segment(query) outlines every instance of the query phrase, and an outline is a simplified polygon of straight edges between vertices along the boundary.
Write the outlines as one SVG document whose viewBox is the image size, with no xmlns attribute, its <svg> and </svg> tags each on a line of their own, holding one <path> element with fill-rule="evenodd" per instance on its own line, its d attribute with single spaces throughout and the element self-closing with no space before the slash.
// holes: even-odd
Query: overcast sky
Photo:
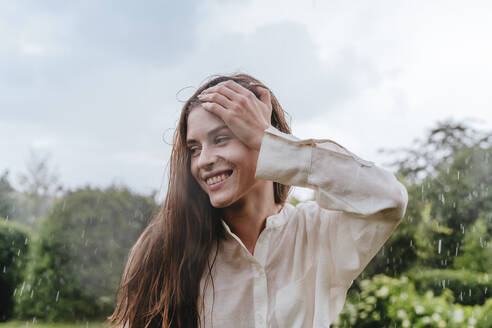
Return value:
<svg viewBox="0 0 492 328">
<path fill-rule="evenodd" d="M 408 146 L 439 120 L 475 118 L 479 129 L 492 130 L 492 1 L 379 1 L 287 0 L 157 1 L 17 1 L 0 0 L 0 173 L 8 168 L 14 183 L 23 171 L 31 149 L 40 154 L 51 154 L 50 162 L 67 188 L 74 188 L 87 184 L 104 187 L 112 183 L 123 183 L 142 193 L 165 189 L 171 138 L 183 100 L 208 77 L 214 74 L 244 72 L 257 77 L 270 87 L 292 119 L 293 132 L 296 136 L 333 139 L 361 157 L 381 165 L 388 160 L 376 150 Z"/>
</svg>

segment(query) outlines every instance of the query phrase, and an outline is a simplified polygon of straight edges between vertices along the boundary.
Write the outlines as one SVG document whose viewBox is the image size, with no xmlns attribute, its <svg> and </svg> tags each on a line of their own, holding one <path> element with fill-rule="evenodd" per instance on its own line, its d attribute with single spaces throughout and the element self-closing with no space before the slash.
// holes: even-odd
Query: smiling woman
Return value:
<svg viewBox="0 0 492 328">
<path fill-rule="evenodd" d="M 171 157 L 168 193 L 159 214 L 145 230 L 133 248 L 120 284 L 116 309 L 110 319 L 116 326 L 149 327 L 328 327 L 342 309 L 348 288 L 387 239 L 403 217 L 408 199 L 406 190 L 391 173 L 363 160 L 331 140 L 300 140 L 291 134 L 281 106 L 268 88 L 251 76 L 239 74 L 214 78 L 198 89 L 184 105 L 175 135 Z M 295 207 L 285 202 L 291 185 L 311 188 L 317 192 L 317 201 L 305 203 Z"/>
</svg>

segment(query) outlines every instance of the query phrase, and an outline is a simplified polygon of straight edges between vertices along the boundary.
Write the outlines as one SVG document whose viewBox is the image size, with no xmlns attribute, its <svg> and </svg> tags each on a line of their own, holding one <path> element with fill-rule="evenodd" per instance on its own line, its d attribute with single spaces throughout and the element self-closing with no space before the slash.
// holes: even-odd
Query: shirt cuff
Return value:
<svg viewBox="0 0 492 328">
<path fill-rule="evenodd" d="M 371 167 L 374 166 L 374 162 L 364 160 L 334 141 L 329 139 L 306 139 L 302 140 L 290 134 L 283 133 L 271 125 L 264 132 L 256 169 L 255 178 L 275 181 L 283 184 L 304 187 L 314 187 L 314 185 L 309 183 L 309 175 L 311 174 L 313 153 L 315 148 L 319 148 L 332 153 L 336 156 L 340 156 L 355 161 L 361 166 Z"/>
<path fill-rule="evenodd" d="M 261 146 L 256 169 L 255 178 L 269 180 L 281 183 L 287 185 L 293 185 L 303 187 L 308 187 L 307 183 L 311 161 L 311 147 L 300 144 L 298 138 L 290 134 L 286 134 L 271 126 L 265 130 Z"/>
</svg>

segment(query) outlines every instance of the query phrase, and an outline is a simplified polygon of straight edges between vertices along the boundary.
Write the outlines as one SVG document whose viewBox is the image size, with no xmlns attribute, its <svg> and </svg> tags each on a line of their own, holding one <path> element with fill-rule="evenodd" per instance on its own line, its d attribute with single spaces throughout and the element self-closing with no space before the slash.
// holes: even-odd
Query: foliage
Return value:
<svg viewBox="0 0 492 328">
<path fill-rule="evenodd" d="M 419 259 L 421 260 L 421 264 L 436 268 L 436 263 L 442 262 L 440 267 L 447 267 L 447 258 L 450 255 L 450 251 L 448 247 L 443 246 L 443 240 L 444 240 L 453 233 L 453 230 L 439 223 L 439 221 L 431 217 L 432 203 L 429 201 L 423 205 L 420 215 L 420 220 L 415 232 L 415 242 L 417 247 L 416 251 Z M 444 253 L 446 258 L 441 260 Z"/>
<path fill-rule="evenodd" d="M 392 153 L 402 152 L 404 156 L 390 164 L 397 169 L 397 174 L 406 184 L 409 196 L 409 202 L 405 219 L 365 271 L 365 276 L 369 277 L 378 272 L 396 276 L 418 263 L 433 268 L 446 268 L 453 265 L 454 258 L 459 255 L 462 248 L 464 234 L 480 215 L 492 212 L 492 174 L 492 166 L 489 162 L 492 152 L 492 133 L 478 131 L 466 124 L 447 121 L 438 123 L 423 140 L 415 140 L 416 146 L 387 152 Z M 491 219 L 485 222 L 488 230 L 492 232 Z"/>
<path fill-rule="evenodd" d="M 24 228 L 13 222 L 9 222 L 0 218 L 0 278 L 0 293 L 2 296 L 0 299 L 0 321 L 5 321 L 11 316 L 13 309 L 14 301 L 12 296 L 16 286 L 21 280 L 21 273 L 25 267 L 27 262 L 26 258 L 29 242 L 29 232 Z"/>
<path fill-rule="evenodd" d="M 14 195 L 14 190 L 10 183 L 8 178 L 9 172 L 5 171 L 0 177 L 0 218 L 10 219 L 14 216 L 16 205 L 16 201 Z"/>
<path fill-rule="evenodd" d="M 86 188 L 71 192 L 59 200 L 50 211 L 48 216 L 40 222 L 39 235 L 32 252 L 32 260 L 29 265 L 25 283 L 17 294 L 18 304 L 16 310 L 19 316 L 26 318 L 34 317 L 49 321 L 72 320 L 84 320 L 100 317 L 111 313 L 114 292 L 120 279 L 128 252 L 156 210 L 156 204 L 152 198 L 133 194 L 128 189 L 111 187 L 105 190 Z"/>
<path fill-rule="evenodd" d="M 6 323 L 0 323 L 0 328 L 24 328 L 28 327 L 33 328 L 103 328 L 107 326 L 102 322 L 92 322 L 70 323 L 65 322 L 61 323 L 53 323 L 39 322 L 35 320 L 29 322 L 23 321 L 10 321 Z"/>
<path fill-rule="evenodd" d="M 490 299 L 482 306 L 465 306 L 458 304 L 453 304 L 454 297 L 452 291 L 447 289 L 439 296 L 434 296 L 433 291 L 427 291 L 423 296 L 417 293 L 413 284 L 407 277 L 403 276 L 398 279 L 392 278 L 382 275 L 377 275 L 371 280 L 362 280 L 360 292 L 353 291 L 349 296 L 344 308 L 333 328 L 351 327 L 366 328 L 389 327 L 414 327 L 418 328 L 447 327 L 453 328 L 470 327 L 489 327 L 492 320 L 492 300 Z"/>
<path fill-rule="evenodd" d="M 460 122 L 456 122 L 452 120 L 444 120 L 437 123 L 435 127 L 429 130 L 424 140 L 418 139 L 413 140 L 414 146 L 388 150 L 380 148 L 379 152 L 390 154 L 393 158 L 401 157 L 388 164 L 395 168 L 399 174 L 406 177 L 408 184 L 421 185 L 424 179 L 436 177 L 437 169 L 445 164 L 450 162 L 454 154 L 465 148 L 480 149 L 486 149 L 492 147 L 492 133 L 489 131 L 480 131 L 470 126 L 466 121 Z M 404 154 L 399 156 L 396 154 Z"/>
<path fill-rule="evenodd" d="M 26 172 L 20 175 L 19 181 L 22 187 L 22 193 L 19 194 L 19 202 L 22 208 L 22 212 L 17 214 L 17 219 L 27 224 L 32 225 L 38 219 L 45 215 L 48 210 L 62 191 L 58 175 L 55 170 L 50 167 L 48 154 L 43 155 L 31 150 L 30 156 L 26 164 Z"/>
<path fill-rule="evenodd" d="M 432 290 L 436 295 L 440 295 L 446 288 L 452 290 L 456 298 L 455 301 L 461 304 L 468 305 L 479 305 L 484 304 L 489 297 L 492 290 L 492 280 L 488 273 L 476 273 L 464 270 L 437 269 L 433 270 L 414 270 L 407 272 L 408 276 L 419 290 Z"/>
<path fill-rule="evenodd" d="M 439 254 L 435 253 L 428 264 L 437 267 L 444 267 L 452 262 L 464 241 L 464 234 L 480 215 L 486 213 L 492 213 L 492 178 L 492 167 L 489 163 L 489 159 L 492 154 L 492 146 L 487 149 L 465 148 L 455 154 L 450 165 L 439 170 L 439 175 L 432 182 L 426 193 L 426 198 L 433 203 L 431 214 L 440 224 L 449 228 L 452 232 L 447 236 L 442 236 L 441 240 L 443 253 Z M 429 237 L 437 240 L 438 238 Z"/>
<path fill-rule="evenodd" d="M 291 205 L 296 206 L 300 203 L 300 200 L 293 196 L 290 196 L 287 201 L 291 204 Z"/>
<path fill-rule="evenodd" d="M 491 221 L 492 219 L 492 212 L 489 212 L 487 216 L 484 213 L 465 234 L 464 242 L 462 247 L 463 251 L 460 255 L 455 258 L 454 265 L 456 269 L 461 269 L 470 270 L 478 272 L 490 272 L 492 269 L 492 246 L 491 233 L 486 227 L 492 227 Z"/>
</svg>

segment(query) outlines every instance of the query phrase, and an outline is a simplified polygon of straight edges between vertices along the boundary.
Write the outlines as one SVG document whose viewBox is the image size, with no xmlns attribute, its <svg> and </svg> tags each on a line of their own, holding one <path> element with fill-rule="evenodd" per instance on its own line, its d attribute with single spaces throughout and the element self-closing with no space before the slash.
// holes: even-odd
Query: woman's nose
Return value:
<svg viewBox="0 0 492 328">
<path fill-rule="evenodd" d="M 204 146 L 200 152 L 198 160 L 198 166 L 201 168 L 205 168 L 211 166 L 216 160 L 216 155 L 213 149 Z"/>
</svg>

